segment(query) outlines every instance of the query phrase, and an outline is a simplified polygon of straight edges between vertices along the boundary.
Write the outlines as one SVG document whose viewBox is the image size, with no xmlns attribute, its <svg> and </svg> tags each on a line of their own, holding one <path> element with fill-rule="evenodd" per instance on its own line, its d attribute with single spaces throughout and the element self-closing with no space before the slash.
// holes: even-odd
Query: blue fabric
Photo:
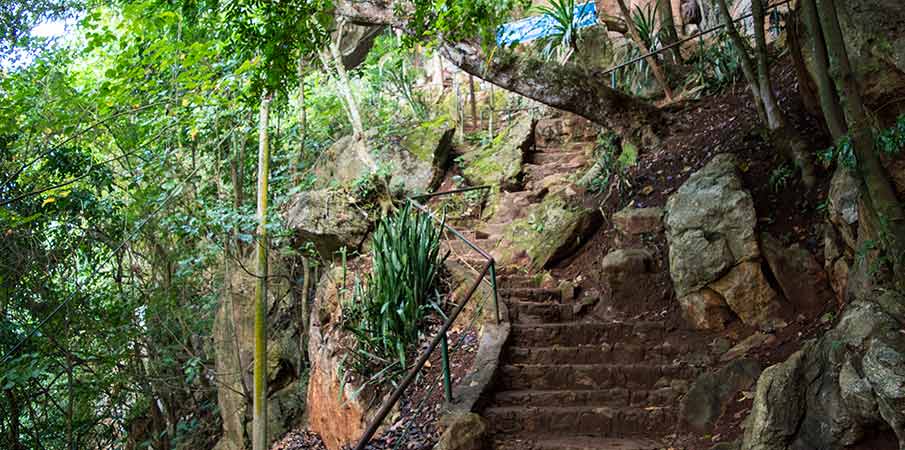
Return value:
<svg viewBox="0 0 905 450">
<path fill-rule="evenodd" d="M 556 33 L 554 19 L 547 15 L 539 15 L 504 24 L 497 32 L 497 43 L 502 46 L 528 42 L 546 37 Z M 591 1 L 574 7 L 574 19 L 578 28 L 585 28 L 597 24 L 597 12 L 595 2 Z"/>
</svg>

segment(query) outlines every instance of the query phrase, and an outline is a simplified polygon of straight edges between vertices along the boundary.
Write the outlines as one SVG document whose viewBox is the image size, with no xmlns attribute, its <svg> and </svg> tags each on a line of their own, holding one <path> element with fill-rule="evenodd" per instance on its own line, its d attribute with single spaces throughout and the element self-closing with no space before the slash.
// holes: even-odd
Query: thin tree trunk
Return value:
<svg viewBox="0 0 905 450">
<path fill-rule="evenodd" d="M 302 267 L 303 277 L 302 292 L 300 304 L 301 325 L 300 336 L 300 353 L 299 376 L 301 376 L 302 367 L 307 366 L 308 362 L 307 352 L 308 348 L 309 313 L 308 308 L 311 271 L 309 266 L 308 257 L 302 256 Z"/>
<path fill-rule="evenodd" d="M 646 46 L 635 26 L 631 18 L 631 13 L 624 0 L 617 0 L 630 36 L 643 54 L 650 51 Z M 666 75 L 662 68 L 656 59 L 656 55 L 651 55 L 646 59 L 651 68 L 655 78 L 662 89 L 668 101 L 672 100 L 673 95 L 668 83 Z"/>
<path fill-rule="evenodd" d="M 254 371 L 253 418 L 252 446 L 253 450 L 264 450 L 268 449 L 267 426 L 267 339 L 266 326 L 268 259 L 267 219 L 270 154 L 268 129 L 271 98 L 266 94 L 261 102 L 259 120 L 259 147 L 257 209 L 258 228 L 257 233 L 256 277 L 254 331 L 255 346 L 254 355 Z"/>
<path fill-rule="evenodd" d="M 304 157 L 307 126 L 307 117 L 305 95 L 304 68 L 304 58 L 300 54 L 298 62 L 297 73 L 299 79 L 298 86 L 298 107 L 297 120 L 299 147 L 292 160 L 290 171 L 291 175 L 290 178 L 293 186 L 299 185 L 300 181 L 298 172 L 299 166 Z"/>
<path fill-rule="evenodd" d="M 339 46 L 343 35 L 344 21 L 340 20 L 338 24 L 336 39 L 331 40 L 329 47 L 339 80 L 341 94 L 346 97 L 347 106 L 348 106 L 353 129 L 353 132 L 360 137 L 364 135 L 364 129 L 363 124 L 357 103 L 352 92 L 350 80 L 342 60 L 342 55 Z"/>
<path fill-rule="evenodd" d="M 672 5 L 670 0 L 657 0 L 658 15 L 660 20 L 660 28 L 662 31 L 664 46 L 670 45 L 674 43 L 678 42 L 678 35 L 676 29 L 675 19 L 673 14 Z M 670 51 L 674 64 L 682 64 L 682 59 L 680 46 L 675 46 Z"/>
<path fill-rule="evenodd" d="M 747 52 L 747 46 L 744 40 L 739 33 L 735 25 L 731 16 L 729 7 L 726 0 L 719 0 L 719 12 L 723 20 L 726 25 L 726 29 L 735 48 L 738 54 L 744 75 L 752 92 L 754 102 L 759 116 L 763 123 L 767 123 L 767 117 L 763 103 L 754 64 Z"/>
<path fill-rule="evenodd" d="M 476 129 L 479 127 L 477 105 L 476 100 L 475 85 L 474 76 L 469 73 L 469 93 L 471 105 L 472 123 L 473 127 Z"/>
<path fill-rule="evenodd" d="M 764 29 L 765 21 L 765 11 L 762 0 L 752 0 L 752 12 L 754 25 L 755 47 L 755 55 L 757 66 L 757 71 L 759 88 L 764 107 L 768 125 L 771 130 L 775 130 L 785 126 L 785 120 L 782 112 L 778 105 L 770 76 L 766 41 Z"/>
<path fill-rule="evenodd" d="M 788 38 L 788 44 L 792 58 L 803 102 L 807 111 L 813 115 L 821 114 L 821 108 L 818 95 L 814 90 L 813 81 L 804 60 L 801 23 L 798 19 L 793 17 L 788 23 L 790 28 L 787 34 Z"/>
<path fill-rule="evenodd" d="M 821 109 L 828 129 L 834 141 L 838 142 L 847 132 L 843 115 L 836 93 L 835 87 L 829 73 L 829 62 L 826 44 L 816 5 L 814 0 L 802 0 L 801 6 L 804 19 L 814 43 L 815 80 L 817 84 Z"/>
<path fill-rule="evenodd" d="M 834 64 L 832 69 L 844 96 L 843 106 L 847 120 L 860 175 L 863 179 L 862 188 L 868 204 L 880 227 L 880 239 L 885 245 L 885 251 L 893 263 L 894 277 L 899 288 L 905 288 L 905 210 L 900 202 L 876 151 L 874 134 L 866 112 L 860 90 L 851 68 L 835 5 L 833 0 L 818 0 L 819 14 L 830 59 Z"/>
</svg>

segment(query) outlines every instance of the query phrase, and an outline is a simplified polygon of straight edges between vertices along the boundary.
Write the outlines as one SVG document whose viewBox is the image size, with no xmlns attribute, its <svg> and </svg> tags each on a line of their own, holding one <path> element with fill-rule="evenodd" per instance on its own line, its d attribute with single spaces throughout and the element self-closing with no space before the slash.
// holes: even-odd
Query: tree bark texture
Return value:
<svg viewBox="0 0 905 450">
<path fill-rule="evenodd" d="M 266 94 L 261 102 L 259 120 L 259 150 L 257 194 L 257 217 L 258 221 L 256 253 L 256 274 L 254 334 L 253 412 L 252 450 L 268 450 L 267 425 L 267 338 L 266 327 L 268 256 L 267 219 L 270 155 L 268 125 L 271 99 Z"/>
</svg>

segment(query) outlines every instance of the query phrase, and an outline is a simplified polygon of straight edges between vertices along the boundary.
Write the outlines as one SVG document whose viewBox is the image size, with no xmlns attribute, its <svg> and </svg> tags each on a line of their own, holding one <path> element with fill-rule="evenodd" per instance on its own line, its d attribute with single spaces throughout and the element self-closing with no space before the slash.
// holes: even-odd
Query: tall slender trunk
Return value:
<svg viewBox="0 0 905 450">
<path fill-rule="evenodd" d="M 671 1 L 669 0 L 657 0 L 657 7 L 660 23 L 660 29 L 662 32 L 664 46 L 675 44 L 678 40 L 678 36 Z M 680 64 L 682 59 L 680 46 L 675 46 L 670 51 L 674 64 Z"/>
<path fill-rule="evenodd" d="M 257 217 L 258 221 L 257 236 L 256 272 L 257 280 L 255 292 L 254 342 L 254 368 L 253 421 L 252 446 L 253 450 L 264 450 L 268 449 L 267 426 L 267 349 L 266 312 L 268 280 L 268 249 L 267 226 L 268 191 L 270 155 L 268 127 L 271 97 L 266 93 L 260 104 L 259 127 L 259 150 L 257 196 Z"/>
<path fill-rule="evenodd" d="M 304 59 L 300 55 L 298 63 L 298 76 L 299 80 L 298 91 L 298 112 L 297 119 L 299 147 L 293 162 L 292 169 L 292 181 L 293 185 L 297 185 L 300 181 L 298 174 L 298 167 L 304 157 L 307 129 L 307 117 L 305 91 L 304 68 Z"/>
<path fill-rule="evenodd" d="M 763 123 L 767 123 L 767 117 L 763 103 L 757 76 L 756 76 L 754 63 L 751 59 L 747 52 L 747 46 L 744 40 L 739 33 L 734 23 L 726 0 L 719 0 L 719 12 L 724 22 L 731 41 L 738 54 L 743 73 L 747 81 L 752 92 L 754 102 L 759 116 Z"/>
<path fill-rule="evenodd" d="M 898 200 L 896 192 L 888 177 L 875 148 L 875 137 L 866 112 L 860 89 L 853 73 L 833 0 L 818 0 L 818 9 L 830 59 L 833 64 L 831 69 L 844 96 L 843 106 L 858 165 L 859 174 L 862 178 L 862 195 L 880 227 L 880 240 L 884 244 L 886 253 L 892 261 L 896 285 L 905 290 L 905 210 Z"/>
<path fill-rule="evenodd" d="M 626 24 L 630 36 L 642 53 L 646 53 L 650 51 L 646 46 L 634 24 L 631 17 L 631 13 L 624 0 L 618 0 L 618 4 Z M 660 86 L 663 90 L 667 100 L 671 101 L 673 96 L 671 89 L 670 89 L 666 75 L 656 58 L 656 55 L 652 55 L 646 59 L 650 66 L 655 78 Z"/>
<path fill-rule="evenodd" d="M 354 133 L 359 136 L 363 136 L 364 130 L 363 124 L 357 103 L 351 88 L 351 83 L 342 60 L 342 55 L 339 46 L 343 35 L 344 21 L 340 20 L 338 24 L 337 35 L 331 42 L 329 47 L 339 80 L 341 94 L 346 97 L 346 100 Z"/>
<path fill-rule="evenodd" d="M 837 97 L 835 87 L 829 73 L 829 62 L 826 44 L 816 5 L 814 0 L 802 0 L 801 7 L 805 23 L 811 35 L 814 44 L 813 48 L 814 52 L 815 75 L 821 109 L 828 129 L 834 141 L 838 142 L 847 132 L 842 110 Z"/>
<path fill-rule="evenodd" d="M 469 73 L 469 93 L 471 106 L 472 124 L 475 129 L 479 128 L 477 105 L 476 100 L 475 85 L 474 76 Z"/>
<path fill-rule="evenodd" d="M 764 107 L 768 125 L 771 131 L 785 126 L 786 121 L 776 99 L 769 72 L 769 68 L 766 39 L 764 30 L 765 22 L 765 10 L 762 0 L 752 0 L 752 12 L 754 25 L 755 47 L 755 57 L 757 65 L 757 71 L 759 88 Z"/>
</svg>

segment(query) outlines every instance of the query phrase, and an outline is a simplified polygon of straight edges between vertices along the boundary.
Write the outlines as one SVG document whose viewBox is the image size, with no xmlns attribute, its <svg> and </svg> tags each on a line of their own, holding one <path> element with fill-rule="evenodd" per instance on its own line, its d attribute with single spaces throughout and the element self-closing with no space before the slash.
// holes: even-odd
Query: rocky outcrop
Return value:
<svg viewBox="0 0 905 450">
<path fill-rule="evenodd" d="M 389 176 L 388 185 L 395 195 L 403 196 L 430 191 L 438 186 L 441 181 L 450 161 L 452 139 L 455 129 L 448 116 L 442 115 L 436 119 L 422 123 L 401 137 L 395 138 L 381 138 L 376 130 L 369 130 L 361 140 L 351 135 L 337 140 L 321 157 L 314 171 L 318 186 L 322 188 L 349 186 L 372 175 L 376 168 L 371 163 L 376 165 Z M 373 161 L 365 161 L 369 156 Z"/>
<path fill-rule="evenodd" d="M 456 414 L 444 417 L 441 424 L 442 429 L 444 430 L 433 450 L 483 450 L 489 442 L 489 427 L 487 421 L 480 416 L 471 412 Z"/>
<path fill-rule="evenodd" d="M 542 202 L 531 205 L 526 217 L 512 222 L 506 228 L 502 242 L 496 252 L 499 260 L 503 264 L 524 264 L 536 270 L 540 270 L 570 254 L 582 244 L 584 240 L 600 221 L 599 212 L 578 205 L 575 196 L 569 195 L 569 188 L 565 190 L 547 195 Z"/>
<path fill-rule="evenodd" d="M 645 208 L 638 208 L 628 207 L 612 215 L 612 219 L 616 230 L 626 235 L 636 235 L 648 233 L 656 233 L 663 230 L 663 212 L 662 208 L 653 207 Z"/>
<path fill-rule="evenodd" d="M 729 363 L 724 367 L 714 372 L 705 373 L 696 379 L 682 401 L 680 417 L 682 421 L 698 431 L 707 432 L 711 430 L 730 402 L 735 402 L 740 392 L 751 388 L 756 383 L 761 371 L 761 366 L 757 361 L 750 359 L 739 359 Z"/>
<path fill-rule="evenodd" d="M 837 448 L 854 444 L 870 430 L 884 427 L 892 429 L 898 437 L 900 449 L 905 449 L 905 332 L 905 296 L 890 290 L 876 290 L 869 297 L 857 300 L 848 306 L 836 326 L 817 341 L 810 342 L 788 360 L 766 370 L 758 383 L 755 402 L 746 427 L 742 448 L 746 450 L 783 450 L 795 448 Z"/>
<path fill-rule="evenodd" d="M 351 336 L 345 333 L 340 324 L 342 309 L 339 287 L 342 279 L 342 269 L 335 268 L 325 273 L 319 284 L 313 308 L 308 351 L 311 364 L 307 395 L 309 429 L 319 434 L 329 450 L 338 450 L 347 445 L 354 445 L 356 439 L 360 438 L 377 409 L 380 399 L 377 393 L 370 387 L 360 387 L 350 370 L 343 370 L 352 363 L 344 363 L 347 353 L 354 343 Z M 355 277 L 351 274 L 347 274 L 347 281 Z"/>
<path fill-rule="evenodd" d="M 755 232 L 756 216 L 751 195 L 743 189 L 736 167 L 735 157 L 730 154 L 717 155 L 701 170 L 693 174 L 666 203 L 666 233 L 669 244 L 669 256 L 670 272 L 679 302 L 692 325 L 701 328 L 722 328 L 725 316 L 717 296 L 746 324 L 766 330 L 784 326 L 784 302 L 770 285 L 761 269 L 761 254 Z M 695 317 L 702 312 L 707 312 L 707 317 Z"/>
<path fill-rule="evenodd" d="M 498 185 L 505 190 L 515 189 L 520 183 L 519 179 L 525 154 L 533 148 L 536 122 L 528 115 L 521 115 L 510 125 L 496 136 L 490 144 L 468 152 L 461 156 L 461 162 L 463 175 L 471 185 Z"/>
<path fill-rule="evenodd" d="M 212 333 L 214 346 L 219 409 L 223 425 L 223 434 L 216 447 L 217 450 L 244 450 L 246 439 L 251 433 L 251 418 L 250 405 L 245 402 L 253 387 L 252 368 L 254 344 L 253 332 L 255 277 L 238 266 L 232 266 L 227 276 L 228 283 L 221 298 Z M 270 283 L 268 291 L 268 323 L 273 324 L 268 340 L 268 424 L 271 438 L 276 439 L 299 425 L 305 411 L 304 393 L 299 387 L 299 373 L 301 349 L 299 336 L 301 332 L 297 318 L 297 306 L 289 286 L 286 264 L 276 256 L 271 256 L 269 267 Z M 255 267 L 250 258 L 242 266 Z"/>
<path fill-rule="evenodd" d="M 324 189 L 324 190 L 303 191 L 297 194 L 290 204 L 284 215 L 286 226 L 295 233 L 295 238 L 300 242 L 311 242 L 323 259 L 332 260 L 335 252 L 342 247 L 354 249 L 361 245 L 369 230 L 374 219 L 355 202 L 349 195 L 342 192 Z"/>
</svg>

